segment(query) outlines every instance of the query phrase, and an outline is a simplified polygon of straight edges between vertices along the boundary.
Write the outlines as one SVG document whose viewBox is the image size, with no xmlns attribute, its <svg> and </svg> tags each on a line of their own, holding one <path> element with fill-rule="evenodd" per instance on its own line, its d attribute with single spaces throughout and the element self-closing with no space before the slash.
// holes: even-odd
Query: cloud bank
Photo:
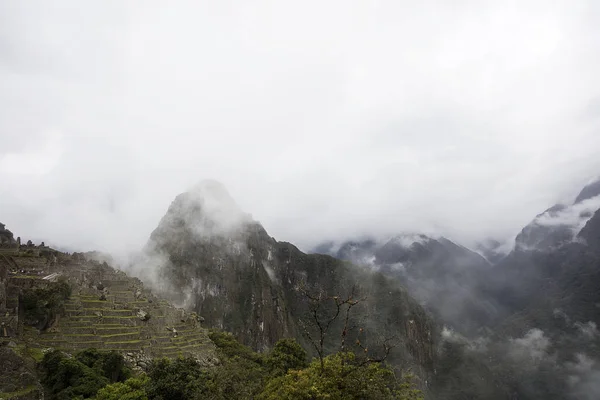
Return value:
<svg viewBox="0 0 600 400">
<path fill-rule="evenodd" d="M 178 2 L 169 6 L 157 1 L 111 1 L 84 5 L 75 1 L 2 2 L 0 11 L 0 220 L 18 234 L 69 248 L 122 252 L 141 248 L 175 196 L 206 177 L 224 183 L 242 209 L 263 223 L 271 235 L 308 248 L 324 239 L 365 234 L 391 234 L 401 231 L 437 233 L 469 245 L 486 237 L 511 238 L 541 210 L 575 194 L 600 168 L 600 103 L 599 4 L 592 0 L 547 2 L 532 0 L 516 2 L 466 1 L 451 4 L 444 1 L 316 2 Z"/>
</svg>

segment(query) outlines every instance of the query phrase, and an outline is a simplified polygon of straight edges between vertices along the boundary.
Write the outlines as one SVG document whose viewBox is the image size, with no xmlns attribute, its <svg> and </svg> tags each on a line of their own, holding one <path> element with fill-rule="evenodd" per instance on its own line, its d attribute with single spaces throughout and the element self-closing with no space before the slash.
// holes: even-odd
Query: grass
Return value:
<svg viewBox="0 0 600 400">
<path fill-rule="evenodd" d="M 30 347 L 25 344 L 19 344 L 16 349 L 16 351 L 20 356 L 25 357 L 29 357 L 33 359 L 37 362 L 40 363 L 44 356 L 44 354 L 40 348 Z"/>
<path fill-rule="evenodd" d="M 97 300 L 91 300 L 83 299 L 82 298 L 81 303 L 105 303 L 103 304 L 111 303 L 110 301 L 106 300 L 101 300 L 95 299 Z"/>
<path fill-rule="evenodd" d="M 131 340 L 129 341 L 122 341 L 110 342 L 106 342 L 106 344 L 111 344 L 109 345 L 118 344 L 136 344 L 141 343 L 146 341 L 138 340 Z"/>
<path fill-rule="evenodd" d="M 129 333 L 122 333 L 106 335 L 98 335 L 102 338 L 105 339 L 122 337 L 123 336 L 128 336 L 132 335 L 139 334 L 139 332 L 133 332 Z"/>
<path fill-rule="evenodd" d="M 37 387 L 32 385 L 18 391 L 10 392 L 0 393 L 0 399 L 3 400 L 7 400 L 17 398 L 24 395 L 28 394 L 37 389 Z"/>
</svg>

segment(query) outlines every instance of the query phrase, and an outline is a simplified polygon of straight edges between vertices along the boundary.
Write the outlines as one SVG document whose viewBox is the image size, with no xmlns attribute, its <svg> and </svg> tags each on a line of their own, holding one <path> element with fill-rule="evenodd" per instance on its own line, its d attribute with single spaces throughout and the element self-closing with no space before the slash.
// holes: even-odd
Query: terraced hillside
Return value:
<svg viewBox="0 0 600 400">
<path fill-rule="evenodd" d="M 89 348 L 119 351 L 134 368 L 145 368 L 153 357 L 175 358 L 179 356 L 190 356 L 207 366 L 217 364 L 214 342 L 209 339 L 207 330 L 201 326 L 202 318 L 195 313 L 191 313 L 175 307 L 167 301 L 156 296 L 143 286 L 141 281 L 111 267 L 107 263 L 90 260 L 82 254 L 66 254 L 47 248 L 29 248 L 27 252 L 17 250 L 11 254 L 0 254 L 0 348 L 3 360 L 14 358 L 15 362 L 4 365 L 0 382 L 0 398 L 35 398 L 41 389 L 35 377 L 35 365 L 49 349 L 59 349 L 71 354 Z M 29 312 L 27 308 L 39 303 L 36 299 L 42 299 L 42 308 L 47 307 L 46 294 L 61 285 L 71 288 L 69 297 L 61 302 L 56 312 L 41 316 Z M 24 375 L 31 375 L 31 382 L 21 379 Z"/>
<path fill-rule="evenodd" d="M 84 263 L 76 268 L 72 267 L 64 270 L 59 274 L 66 277 L 73 288 L 73 293 L 65 304 L 64 315 L 57 318 L 50 328 L 38 333 L 34 330 L 25 330 L 24 339 L 31 348 L 42 350 L 53 348 L 69 352 L 90 348 L 119 351 L 143 365 L 151 357 L 164 357 L 191 356 L 206 364 L 212 364 L 214 360 L 214 345 L 208 337 L 206 329 L 200 326 L 201 318 L 194 313 L 187 313 L 158 298 L 145 289 L 140 281 L 112 268 L 105 264 Z M 16 275 L 13 279 L 33 281 L 26 286 L 40 286 L 45 277 L 20 277 Z"/>
</svg>

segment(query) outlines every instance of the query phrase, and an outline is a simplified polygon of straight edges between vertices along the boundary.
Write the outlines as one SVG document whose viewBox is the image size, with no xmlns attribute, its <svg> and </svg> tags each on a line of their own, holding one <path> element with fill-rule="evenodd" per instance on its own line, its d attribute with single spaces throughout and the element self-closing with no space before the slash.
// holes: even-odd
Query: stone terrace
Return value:
<svg viewBox="0 0 600 400">
<path fill-rule="evenodd" d="M 66 304 L 64 316 L 60 317 L 52 327 L 39 334 L 27 329 L 25 336 L 31 348 L 43 350 L 53 348 L 71 352 L 89 348 L 119 351 L 135 361 L 158 357 L 174 358 L 180 356 L 192 356 L 208 366 L 216 362 L 215 347 L 204 328 L 200 327 L 200 318 L 194 313 L 188 313 L 155 296 L 149 291 L 145 289 L 140 281 L 106 265 L 87 261 L 72 264 L 65 267 L 51 269 L 67 277 L 73 288 L 73 294 Z M 44 275 L 33 276 L 29 275 L 25 277 L 12 276 L 11 280 L 22 279 L 41 282 Z"/>
</svg>

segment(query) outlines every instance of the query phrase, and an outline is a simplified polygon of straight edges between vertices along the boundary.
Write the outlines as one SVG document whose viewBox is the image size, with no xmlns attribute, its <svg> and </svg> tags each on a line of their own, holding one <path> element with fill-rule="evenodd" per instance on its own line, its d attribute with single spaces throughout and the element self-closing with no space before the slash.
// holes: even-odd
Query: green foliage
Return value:
<svg viewBox="0 0 600 400">
<path fill-rule="evenodd" d="M 302 369 L 308 366 L 307 359 L 307 353 L 298 343 L 295 339 L 280 339 L 275 345 L 272 351 L 266 358 L 266 364 L 271 374 L 276 376 L 285 375 L 290 370 L 295 370 Z"/>
<path fill-rule="evenodd" d="M 308 368 L 301 370 L 291 370 L 285 375 L 271 380 L 259 398 L 263 400 L 277 400 L 281 399 L 294 400 L 317 400 L 324 399 L 331 400 L 364 399 L 384 400 L 391 399 L 413 400 L 422 399 L 421 393 L 413 389 L 409 383 L 398 383 L 392 371 L 388 368 L 376 363 L 364 364 L 358 364 L 353 353 L 338 353 L 324 358 L 324 367 L 322 371 L 320 361 L 313 361 Z"/>
<path fill-rule="evenodd" d="M 94 396 L 98 391 L 109 383 L 124 379 L 131 374 L 125 366 L 121 355 L 114 352 L 99 352 L 95 350 L 87 350 L 76 355 L 76 357 L 71 357 L 59 351 L 55 350 L 46 354 L 41 363 L 43 374 L 42 382 L 48 390 L 51 400 L 83 399 Z"/>
<path fill-rule="evenodd" d="M 316 399 L 340 400 L 344 399 L 407 400 L 422 400 L 420 392 L 413 389 L 409 383 L 399 383 L 391 370 L 377 363 L 358 363 L 353 353 L 338 353 L 325 358 L 323 371 L 318 360 L 307 364 L 305 351 L 294 339 L 281 339 L 271 352 L 265 355 L 259 354 L 240 344 L 229 334 L 213 330 L 211 337 L 217 346 L 221 364 L 210 368 L 204 367 L 193 358 L 157 359 L 152 362 L 146 375 L 130 378 L 131 373 L 118 353 L 89 349 L 70 357 L 56 350 L 45 355 L 41 365 L 44 376 L 43 381 L 52 400 L 92 398 L 96 400 L 189 400 L 210 399 L 214 400 L 287 399 L 291 400 Z"/>
<path fill-rule="evenodd" d="M 146 389 L 149 399 L 158 400 L 185 400 L 197 398 L 206 391 L 208 385 L 209 375 L 193 358 L 179 358 L 174 361 L 164 358 L 154 361 L 151 365 L 148 372 L 149 382 Z"/>
<path fill-rule="evenodd" d="M 149 379 L 145 374 L 140 377 L 127 379 L 125 382 L 117 382 L 109 385 L 99 390 L 94 400 L 149 400 L 146 391 L 146 387 L 149 383 Z"/>
<path fill-rule="evenodd" d="M 87 349 L 77 354 L 76 359 L 83 364 L 100 372 L 112 382 L 120 382 L 125 380 L 131 376 L 131 372 L 125 364 L 125 361 L 120 353 L 113 351 L 104 352 L 93 349 Z"/>
<path fill-rule="evenodd" d="M 278 342 L 272 352 L 265 356 L 257 353 L 239 343 L 232 335 L 224 332 L 212 331 L 210 335 L 217 346 L 221 364 L 208 370 L 202 367 L 192 359 L 186 359 L 182 358 L 172 361 L 166 359 L 154 361 L 148 373 L 150 380 L 147 386 L 148 399 L 191 399 L 206 398 L 222 400 L 231 399 L 248 400 L 256 398 L 264 388 L 266 382 L 276 376 L 281 376 L 290 369 L 306 367 L 306 352 L 293 339 L 284 339 Z"/>
<path fill-rule="evenodd" d="M 250 348 L 241 344 L 241 343 L 237 341 L 233 335 L 227 332 L 216 330 L 211 330 L 209 334 L 210 339 L 214 342 L 218 349 L 219 353 L 229 359 L 237 357 L 243 358 L 255 362 L 259 364 L 263 364 L 263 356 L 260 354 L 255 352 Z"/>
<path fill-rule="evenodd" d="M 71 296 L 71 287 L 66 280 L 60 280 L 56 283 L 53 283 L 46 287 L 41 287 L 25 291 L 21 299 L 24 309 L 25 323 L 29 325 L 35 326 L 39 329 L 43 330 L 63 311 L 65 301 Z"/>
</svg>

